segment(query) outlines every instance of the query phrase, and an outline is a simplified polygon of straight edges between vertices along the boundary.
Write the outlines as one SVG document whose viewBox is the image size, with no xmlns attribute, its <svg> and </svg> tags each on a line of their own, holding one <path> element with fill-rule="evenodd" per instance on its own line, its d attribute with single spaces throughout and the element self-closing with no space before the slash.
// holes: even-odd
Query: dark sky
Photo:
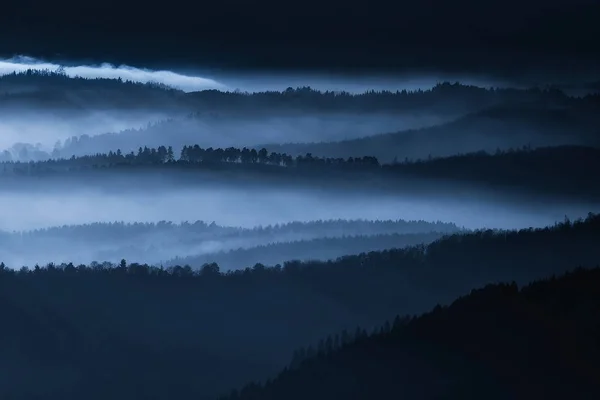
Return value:
<svg viewBox="0 0 600 400">
<path fill-rule="evenodd" d="M 565 70 L 591 65 L 600 58 L 600 0 L 370 0 L 366 1 L 336 0 L 249 1 L 245 0 L 194 1 L 188 0 L 153 1 L 125 0 L 84 1 L 80 0 L 53 1 L 20 0 L 3 4 L 0 20 L 0 52 L 3 56 L 16 54 L 96 61 L 212 67 L 236 70 L 241 69 L 314 70 L 320 71 L 355 72 L 433 70 L 468 72 L 496 72 L 508 75 L 540 67 Z"/>
</svg>

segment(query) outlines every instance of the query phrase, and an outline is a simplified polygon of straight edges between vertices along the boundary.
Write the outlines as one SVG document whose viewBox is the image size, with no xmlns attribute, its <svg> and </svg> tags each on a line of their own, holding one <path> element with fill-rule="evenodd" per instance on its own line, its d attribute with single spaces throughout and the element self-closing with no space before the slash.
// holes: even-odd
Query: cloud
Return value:
<svg viewBox="0 0 600 400">
<path fill-rule="evenodd" d="M 107 63 L 103 63 L 99 65 L 62 66 L 66 74 L 71 77 L 96 78 L 122 79 L 144 83 L 153 82 L 164 84 L 187 92 L 210 89 L 229 90 L 226 86 L 212 79 L 194 76 L 189 76 L 165 70 L 152 70 L 122 65 L 117 66 Z M 4 75 L 12 73 L 25 71 L 29 69 L 38 70 L 57 70 L 61 65 L 36 59 L 31 57 L 23 56 L 18 56 L 7 59 L 0 59 L 0 75 Z"/>
</svg>

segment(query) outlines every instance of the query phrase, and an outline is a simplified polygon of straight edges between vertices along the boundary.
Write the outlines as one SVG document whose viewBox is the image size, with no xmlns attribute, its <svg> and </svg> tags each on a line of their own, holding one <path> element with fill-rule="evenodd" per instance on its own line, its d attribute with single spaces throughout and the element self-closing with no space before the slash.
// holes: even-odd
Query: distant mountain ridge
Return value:
<svg viewBox="0 0 600 400">
<path fill-rule="evenodd" d="M 17 268 L 50 262 L 117 262 L 124 258 L 155 264 L 172 265 L 174 261 L 167 261 L 179 257 L 182 263 L 189 263 L 198 268 L 204 263 L 217 261 L 225 268 L 242 268 L 257 263 L 274 264 L 291 258 L 310 259 L 330 259 L 349 253 L 428 242 L 448 233 L 464 231 L 454 224 L 441 222 L 411 221 L 326 220 L 322 221 L 298 222 L 250 228 L 241 228 L 202 222 L 176 224 L 165 221 L 157 223 L 98 223 L 83 225 L 55 227 L 30 231 L 9 233 L 0 231 L 0 250 L 7 265 Z M 272 254 L 263 246 L 271 246 Z"/>
<path fill-rule="evenodd" d="M 335 142 L 282 144 L 266 144 L 262 146 L 272 151 L 279 151 L 294 155 L 310 153 L 316 156 L 330 157 L 368 155 L 374 156 L 384 162 L 407 159 L 424 159 L 430 157 L 441 157 L 478 151 L 490 151 L 526 146 L 535 147 L 569 145 L 587 145 L 600 146 L 600 102 L 591 101 L 581 101 L 579 106 L 552 106 L 548 107 L 534 104 L 510 105 L 501 105 L 485 109 L 436 126 L 371 136 L 357 139 Z"/>
</svg>

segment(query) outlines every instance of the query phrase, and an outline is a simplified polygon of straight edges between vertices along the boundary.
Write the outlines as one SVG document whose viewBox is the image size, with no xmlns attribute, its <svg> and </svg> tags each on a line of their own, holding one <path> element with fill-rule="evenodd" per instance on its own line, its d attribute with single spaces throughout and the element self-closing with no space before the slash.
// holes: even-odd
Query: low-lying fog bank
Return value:
<svg viewBox="0 0 600 400">
<path fill-rule="evenodd" d="M 253 266 L 257 263 L 273 265 L 291 260 L 325 260 L 351 254 L 428 243 L 449 233 L 465 231 L 448 224 L 429 224 L 422 222 L 429 230 L 425 232 L 403 232 L 398 224 L 371 223 L 371 228 L 359 233 L 354 229 L 351 222 L 340 223 L 340 233 L 319 229 L 318 222 L 304 224 L 310 229 L 304 232 L 296 231 L 290 226 L 248 229 L 228 227 L 219 227 L 213 224 L 200 226 L 193 224 L 180 226 L 159 224 L 149 231 L 145 231 L 146 224 L 98 224 L 62 227 L 47 230 L 9 233 L 0 232 L 0 245 L 1 261 L 13 268 L 54 263 L 88 264 L 107 261 L 115 264 L 124 259 L 134 262 L 168 266 L 176 264 L 199 268 L 208 263 L 216 262 L 222 270 L 239 269 Z M 356 224 L 366 229 L 369 223 Z"/>
<path fill-rule="evenodd" d="M 545 226 L 564 219 L 565 215 L 575 219 L 594 210 L 592 205 L 560 202 L 522 201 L 505 202 L 474 192 L 470 193 L 458 192 L 454 198 L 446 194 L 438 196 L 388 195 L 354 192 L 278 189 L 266 186 L 262 189 L 252 190 L 222 186 L 200 188 L 162 187 L 132 189 L 124 193 L 85 189 L 69 186 L 61 190 L 58 186 L 52 191 L 4 191 L 0 197 L 0 229 L 5 231 L 34 229 L 59 225 L 117 221 L 134 222 L 147 222 L 165 220 L 177 222 L 201 220 L 229 226 L 249 227 L 297 221 L 306 221 L 324 219 L 364 219 L 375 220 L 398 219 L 452 222 L 467 229 L 492 228 L 516 228 Z"/>
<path fill-rule="evenodd" d="M 49 110 L 25 110 L 18 112 L 4 112 L 0 111 L 0 153 L 4 150 L 10 151 L 14 160 L 28 161 L 35 158 L 34 154 L 21 153 L 24 147 L 31 153 L 32 148 L 48 154 L 44 157 L 52 157 L 52 152 L 57 146 L 61 148 L 64 141 L 74 136 L 88 135 L 92 136 L 129 129 L 137 129 L 146 127 L 149 123 L 161 121 L 168 117 L 167 113 L 144 111 L 137 111 L 126 112 L 91 110 L 83 112 L 53 112 Z"/>
</svg>

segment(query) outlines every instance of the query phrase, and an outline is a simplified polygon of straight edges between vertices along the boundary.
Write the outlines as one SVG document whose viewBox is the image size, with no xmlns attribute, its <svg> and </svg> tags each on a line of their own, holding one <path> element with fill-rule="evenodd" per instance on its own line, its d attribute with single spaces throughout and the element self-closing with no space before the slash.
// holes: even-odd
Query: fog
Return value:
<svg viewBox="0 0 600 400">
<path fill-rule="evenodd" d="M 292 142 L 302 143 L 345 140 L 371 136 L 384 132 L 425 127 L 446 121 L 448 117 L 424 114 L 408 115 L 388 115 L 384 114 L 368 115 L 333 114 L 335 115 L 320 114 L 322 115 L 308 115 L 269 117 L 221 117 L 197 116 L 177 119 L 158 123 L 146 129 L 112 133 L 89 138 L 73 143 L 65 144 L 60 155 L 65 158 L 74 155 L 92 154 L 120 149 L 124 152 L 135 151 L 142 146 L 157 147 L 163 145 L 173 147 L 177 154 L 183 145 L 197 144 L 203 147 L 259 147 L 269 144 L 280 144 Z"/>
<path fill-rule="evenodd" d="M 447 157 L 459 154 L 481 151 L 494 152 L 499 149 L 503 150 L 511 148 L 574 145 L 599 146 L 598 127 L 600 116 L 593 110 L 544 109 L 519 105 L 515 107 L 499 107 L 465 115 L 448 122 L 413 130 L 398 131 L 376 135 L 370 135 L 336 142 L 323 140 L 314 143 L 288 144 L 267 146 L 268 150 L 287 153 L 294 155 L 310 153 L 316 156 L 327 157 L 360 157 L 366 154 L 375 156 L 382 162 L 390 162 L 395 159 L 425 159 L 429 157 Z"/>
<path fill-rule="evenodd" d="M 295 155 L 308 153 L 330 157 L 375 156 L 384 162 L 406 158 L 420 158 L 527 145 L 588 144 L 596 132 L 597 119 L 583 112 L 565 117 L 561 112 L 518 106 L 494 109 L 496 100 L 486 100 L 491 111 L 476 113 L 484 105 L 466 95 L 455 99 L 441 94 L 441 100 L 414 104 L 401 111 L 385 103 L 385 96 L 359 107 L 349 103 L 321 109 L 322 103 L 287 102 L 283 97 L 229 106 L 229 101 L 212 97 L 212 92 L 189 95 L 152 88 L 133 93 L 124 103 L 113 102 L 112 93 L 98 90 L 100 101 L 72 94 L 65 84 L 65 103 L 61 96 L 27 96 L 0 112 L 0 159 L 25 161 L 113 151 L 134 152 L 140 147 L 173 146 L 176 155 L 184 144 L 205 147 L 263 147 Z M 238 183 L 254 180 L 248 187 L 235 186 L 233 174 L 213 177 L 206 175 L 192 180 L 205 179 L 220 185 L 165 184 L 169 179 L 157 175 L 148 180 L 133 180 L 127 175 L 113 176 L 113 191 L 101 190 L 99 183 L 75 180 L 63 187 L 60 180 L 39 182 L 35 192 L 24 189 L 3 189 L 0 198 L 0 231 L 23 231 L 57 226 L 104 222 L 206 221 L 229 227 L 248 228 L 293 222 L 337 219 L 394 220 L 398 219 L 452 222 L 466 229 L 512 229 L 548 226 L 568 216 L 575 219 L 597 209 L 596 205 L 532 200 L 509 200 L 478 189 L 463 190 L 449 182 L 437 195 L 434 182 L 418 182 L 423 191 L 412 190 L 409 181 L 397 185 L 409 185 L 409 190 L 362 192 L 348 183 L 343 193 L 314 178 L 295 187 L 290 180 L 281 188 L 263 176 L 236 177 Z M 359 79 L 339 76 L 221 75 L 199 71 L 178 72 L 109 64 L 81 65 L 72 62 L 65 65 L 22 56 L 0 60 L 0 75 L 33 69 L 62 71 L 70 77 L 117 78 L 143 83 L 156 82 L 187 92 L 209 89 L 252 92 L 310 86 L 315 89 L 360 93 L 370 90 L 427 90 L 441 81 L 460 80 L 463 85 L 506 87 L 509 83 L 480 76 L 462 77 L 441 76 L 367 77 Z M 317 239 L 324 235 L 291 235 L 279 233 L 276 237 L 198 238 L 186 243 L 164 234 L 117 243 L 80 242 L 71 248 L 63 238 L 21 254 L 4 255 L 4 260 L 17 265 L 21 263 L 115 261 L 124 256 L 134 261 L 153 262 L 281 242 Z M 143 101 L 153 89 L 158 93 L 155 103 Z M 51 94 L 63 91 L 60 86 L 49 86 Z M 381 238 L 380 246 L 388 246 L 391 238 Z M 89 92 L 86 82 L 75 91 Z M 455 89 L 442 85 L 443 94 Z M 126 104 L 128 110 L 119 109 L 119 104 Z M 304 257 L 317 253 L 305 250 Z M 185 178 L 185 172 L 171 179 Z M 350 252 L 346 243 L 344 250 L 340 255 Z"/>
<path fill-rule="evenodd" d="M 119 223 L 67 226 L 41 230 L 9 233 L 0 231 L 0 249 L 3 255 L 2 259 L 9 267 L 31 266 L 35 264 L 60 263 L 88 264 L 94 261 L 106 261 L 117 263 L 124 259 L 142 263 L 174 265 L 186 263 L 198 268 L 205 263 L 218 262 L 222 269 L 239 269 L 259 263 L 273 265 L 294 259 L 330 259 L 345 255 L 430 242 L 446 234 L 463 231 L 450 224 L 420 222 L 406 225 L 389 221 L 359 221 L 338 220 L 329 222 L 317 221 L 245 229 L 233 227 L 223 227 L 199 222 L 180 225 L 164 222 L 156 224 L 129 224 Z"/>
<path fill-rule="evenodd" d="M 166 119 L 168 114 L 155 111 L 132 111 L 128 112 L 91 110 L 84 112 L 54 112 L 35 109 L 0 114 L 0 151 L 8 149 L 17 143 L 39 144 L 40 149 L 47 152 L 52 152 L 57 141 L 61 141 L 74 136 L 88 135 L 93 136 L 106 133 L 145 127 L 150 122 L 156 122 Z"/>
<path fill-rule="evenodd" d="M 439 197 L 425 197 L 375 194 L 371 195 L 360 193 L 280 189 L 266 187 L 262 190 L 220 188 L 212 190 L 208 188 L 129 192 L 122 194 L 87 189 L 83 190 L 69 189 L 61 193 L 57 191 L 39 192 L 5 191 L 0 198 L 0 229 L 5 231 L 28 230 L 65 224 L 69 225 L 96 222 L 124 221 L 129 222 L 155 222 L 163 220 L 176 222 L 201 220 L 227 226 L 250 227 L 296 221 L 306 221 L 324 219 L 362 219 L 375 220 L 398 219 L 452 222 L 467 229 L 490 228 L 503 229 L 544 226 L 562 220 L 567 215 L 574 218 L 585 215 L 591 210 L 588 205 L 561 205 L 524 204 L 520 206 L 490 200 L 491 196 L 462 195 L 453 200 L 447 196 Z"/>
<path fill-rule="evenodd" d="M 5 190 L 0 197 L 0 248 L 2 248 L 2 232 L 25 231 L 58 226 L 120 221 L 128 223 L 170 221 L 177 223 L 199 220 L 224 226 L 222 230 L 185 234 L 158 230 L 140 234 L 133 230 L 131 235 L 113 239 L 111 235 L 98 237 L 77 235 L 73 233 L 20 242 L 18 248 L 4 248 L 2 260 L 12 267 L 55 262 L 89 263 L 93 261 L 119 261 L 122 257 L 132 262 L 158 263 L 181 257 L 192 257 L 209 262 L 214 259 L 203 255 L 275 243 L 357 235 L 389 234 L 399 231 L 393 227 L 364 230 L 325 231 L 321 228 L 304 233 L 275 231 L 270 234 L 242 231 L 233 227 L 250 228 L 300 221 L 305 222 L 320 220 L 417 220 L 454 223 L 458 228 L 471 229 L 493 228 L 514 229 L 551 225 L 568 217 L 574 219 L 586 216 L 589 211 L 599 208 L 586 204 L 503 200 L 489 193 L 473 191 L 466 193 L 431 195 L 401 195 L 369 194 L 358 191 L 345 191 L 278 188 L 271 186 L 250 189 L 205 185 L 202 189 L 167 186 L 146 190 L 110 191 L 69 186 L 52 190 Z M 323 242 L 317 245 L 298 244 L 296 251 L 293 247 L 264 249 L 247 254 L 216 255 L 225 267 L 245 267 L 270 260 L 284 262 L 289 254 L 291 259 L 332 257 L 434 240 L 437 236 L 427 236 L 426 232 L 447 232 L 447 226 L 429 228 L 425 227 L 411 231 L 425 236 L 406 239 L 387 237 L 351 243 Z M 203 264 L 191 261 L 196 266 Z"/>
<path fill-rule="evenodd" d="M 532 126 L 526 115 L 514 123 L 504 122 L 516 117 L 504 115 L 489 121 L 466 119 L 456 125 L 444 125 L 485 105 L 458 96 L 456 101 L 443 101 L 434 108 L 419 106 L 402 111 L 394 109 L 348 112 L 316 109 L 310 112 L 285 107 L 275 110 L 265 105 L 247 109 L 245 105 L 229 110 L 226 102 L 212 108 L 211 97 L 177 97 L 178 101 L 163 93 L 157 95 L 156 102 L 144 103 L 146 92 L 122 96 L 123 103 L 118 102 L 110 93 L 99 92 L 99 104 L 80 94 L 89 92 L 86 85 L 74 95 L 65 87 L 64 97 L 58 96 L 46 104 L 45 95 L 21 98 L 9 111 L 0 113 L 0 151 L 10 148 L 11 160 L 24 160 L 49 158 L 58 140 L 63 144 L 67 138 L 84 136 L 84 140 L 61 147 L 62 151 L 54 156 L 68 157 L 120 149 L 125 152 L 135 151 L 140 147 L 173 146 L 176 151 L 184 145 L 198 144 L 203 147 L 266 147 L 271 150 L 284 151 L 295 155 L 308 153 L 333 157 L 375 155 L 383 161 L 397 159 L 452 155 L 456 153 L 528 145 L 586 143 L 575 135 L 562 136 L 563 132 L 579 131 L 580 125 L 559 126 L 555 129 L 544 126 Z M 62 67 L 68 76 L 119 78 L 142 82 L 156 82 L 188 91 L 209 89 L 254 91 L 277 90 L 307 85 L 320 90 L 343 90 L 356 93 L 372 90 L 429 89 L 441 81 L 457 80 L 482 87 L 506 87 L 510 83 L 481 76 L 418 75 L 399 77 L 370 76 L 362 78 L 324 75 L 226 74 L 197 70 L 181 73 L 168 70 L 152 70 L 123 65 L 118 66 L 106 64 L 88 65 L 69 62 L 64 65 L 25 56 L 0 60 L 0 75 L 29 69 L 56 70 Z M 397 136 L 379 136 L 370 141 L 371 136 L 400 131 Z M 21 152 L 22 144 L 30 144 L 33 151 Z M 420 128 L 433 128 L 423 132 L 402 132 Z M 548 132 L 559 128 L 561 136 L 551 136 Z M 164 121 L 146 129 L 131 131 L 159 121 Z M 119 110 L 118 104 L 127 104 L 128 111 Z M 107 112 L 93 108 L 99 105 L 108 107 Z M 315 143 L 304 146 L 293 146 L 297 143 Z M 176 120 L 163 122 L 172 116 Z"/>
</svg>

